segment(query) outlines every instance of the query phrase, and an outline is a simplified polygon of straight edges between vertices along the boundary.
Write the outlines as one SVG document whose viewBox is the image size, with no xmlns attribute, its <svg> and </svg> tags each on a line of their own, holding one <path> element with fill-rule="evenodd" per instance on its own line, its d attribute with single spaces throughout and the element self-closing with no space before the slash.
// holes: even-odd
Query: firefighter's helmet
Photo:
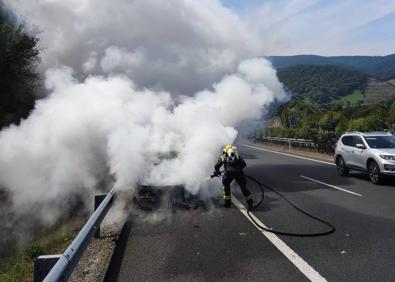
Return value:
<svg viewBox="0 0 395 282">
<path fill-rule="evenodd" d="M 229 145 L 226 145 L 223 151 L 223 154 L 226 155 L 229 160 L 232 161 L 237 158 L 238 158 L 237 147 L 231 144 L 227 144 Z"/>
</svg>

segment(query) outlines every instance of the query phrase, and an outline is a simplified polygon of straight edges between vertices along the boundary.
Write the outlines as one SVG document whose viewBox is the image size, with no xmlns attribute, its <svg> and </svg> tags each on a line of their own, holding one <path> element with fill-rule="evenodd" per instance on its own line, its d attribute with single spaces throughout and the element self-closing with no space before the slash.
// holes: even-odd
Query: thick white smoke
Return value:
<svg viewBox="0 0 395 282">
<path fill-rule="evenodd" d="M 30 117 L 18 126 L 12 126 L 0 133 L 0 186 L 8 188 L 12 193 L 14 204 L 19 210 L 29 209 L 32 201 L 53 207 L 55 201 L 62 201 L 71 193 L 86 189 L 93 192 L 101 179 L 109 173 L 115 177 L 115 187 L 119 189 L 131 189 L 138 183 L 162 185 L 185 184 L 188 190 L 194 193 L 198 191 L 201 180 L 209 175 L 216 160 L 218 152 L 224 144 L 233 142 L 237 134 L 236 128 L 240 122 L 260 118 L 261 110 L 275 99 L 282 99 L 286 96 L 270 65 L 264 59 L 252 59 L 240 63 L 238 73 L 226 76 L 210 90 L 201 91 L 190 97 L 184 97 L 182 102 L 176 104 L 169 93 L 137 88 L 133 82 L 125 76 L 106 77 L 92 76 L 80 83 L 73 77 L 71 68 L 49 69 L 46 74 L 46 87 L 53 92 L 48 97 L 38 102 Z M 44 209 L 50 220 L 56 218 L 57 214 Z M 176 154 L 176 158 L 164 158 L 160 157 L 170 153 Z"/>
<path fill-rule="evenodd" d="M 165 89 L 173 93 L 189 95 L 207 87 L 222 77 L 224 73 L 232 72 L 242 58 L 261 55 L 261 40 L 230 10 L 222 6 L 219 0 L 201 0 L 197 1 L 185 0 L 59 0 L 3 0 L 9 8 L 28 23 L 36 26 L 42 31 L 40 35 L 40 45 L 43 49 L 42 56 L 42 69 L 64 65 L 70 66 L 79 74 L 125 74 L 132 78 L 137 85 Z"/>
<path fill-rule="evenodd" d="M 263 58 L 247 59 L 258 55 L 260 41 L 237 16 L 214 0 L 191 1 L 171 0 L 167 1 L 151 0 L 83 0 L 37 0 L 27 1 L 5 0 L 6 5 L 30 24 L 37 25 L 43 31 L 40 35 L 43 52 L 43 71 L 48 96 L 37 103 L 31 115 L 18 126 L 12 126 L 0 132 L 0 188 L 6 189 L 11 196 L 15 210 L 26 214 L 33 204 L 40 207 L 42 219 L 51 224 L 63 212 L 62 205 L 71 195 L 85 193 L 93 194 L 109 176 L 113 178 L 117 189 L 131 189 L 137 183 L 162 185 L 183 184 L 193 193 L 198 192 L 202 179 L 209 176 L 222 145 L 235 141 L 238 126 L 244 122 L 260 118 L 264 109 L 273 101 L 287 98 L 271 64 Z"/>
</svg>

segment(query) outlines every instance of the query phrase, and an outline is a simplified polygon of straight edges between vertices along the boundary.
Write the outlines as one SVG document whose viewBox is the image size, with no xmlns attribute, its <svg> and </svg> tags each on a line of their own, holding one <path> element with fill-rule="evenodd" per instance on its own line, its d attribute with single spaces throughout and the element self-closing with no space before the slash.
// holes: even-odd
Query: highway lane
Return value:
<svg viewBox="0 0 395 282">
<path fill-rule="evenodd" d="M 334 166 L 261 150 L 243 147 L 242 153 L 249 159 L 246 173 L 252 175 L 261 181 L 277 188 L 291 200 L 308 211 L 334 224 L 337 228 L 336 233 L 328 236 L 308 239 L 280 236 L 288 245 L 315 268 L 321 275 L 330 281 L 394 281 L 395 273 L 395 186 L 392 179 L 387 180 L 387 185 L 379 186 L 371 184 L 368 179 L 359 173 L 353 174 L 347 178 L 339 177 Z M 273 193 L 268 191 L 266 205 L 253 213 L 268 226 L 289 231 L 308 232 L 319 231 L 321 227 L 294 211 Z M 363 195 L 362 197 L 339 191 L 323 185 L 301 178 L 301 174 Z"/>
<path fill-rule="evenodd" d="M 119 274 L 118 281 L 264 281 L 308 281 L 272 244 L 261 235 L 259 231 L 244 218 L 236 207 L 229 209 L 213 208 L 209 211 L 196 210 L 188 211 L 178 211 L 167 220 L 152 224 L 144 222 L 133 222 L 129 235 Z"/>
<path fill-rule="evenodd" d="M 330 281 L 394 281 L 395 273 L 395 186 L 390 183 L 384 186 L 373 185 L 359 174 L 346 178 L 338 177 L 334 166 L 252 148 L 240 146 L 241 153 L 246 159 L 248 165 L 246 172 L 263 182 L 276 188 L 300 207 L 334 224 L 337 228 L 336 233 L 324 237 L 312 238 L 300 238 L 279 236 L 283 242 L 324 278 Z M 135 221 L 129 234 L 117 281 L 308 281 L 305 275 L 245 218 L 234 205 L 231 210 L 215 207 L 207 211 L 199 210 L 183 212 L 179 211 L 172 215 L 170 219 L 153 224 L 148 224 Z M 326 227 L 307 218 L 291 208 L 275 194 L 267 191 L 264 204 L 253 213 L 265 224 L 276 229 L 295 232 L 314 232 L 324 230 Z M 363 196 L 358 196 L 334 189 L 301 177 L 301 175 L 349 190 Z M 236 186 L 233 190 L 240 202 L 245 203 Z"/>
</svg>

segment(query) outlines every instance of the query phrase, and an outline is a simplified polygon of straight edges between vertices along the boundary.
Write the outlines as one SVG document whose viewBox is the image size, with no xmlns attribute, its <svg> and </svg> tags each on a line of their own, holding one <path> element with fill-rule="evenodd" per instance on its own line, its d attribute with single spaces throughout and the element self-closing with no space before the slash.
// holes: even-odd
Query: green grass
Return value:
<svg viewBox="0 0 395 282">
<path fill-rule="evenodd" d="M 393 85 L 395 86 L 395 79 L 391 79 L 393 80 L 389 80 L 388 82 Z"/>
<path fill-rule="evenodd" d="M 351 94 L 346 96 L 340 97 L 340 99 L 336 100 L 344 104 L 348 102 L 352 104 L 355 104 L 359 102 L 364 100 L 364 96 L 360 90 L 356 90 Z"/>
<path fill-rule="evenodd" d="M 68 221 L 53 227 L 38 238 L 25 247 L 24 251 L 21 251 L 8 259 L 8 263 L 0 271 L 0 282 L 7 282 L 32 281 L 33 271 L 33 261 L 37 256 L 45 254 L 53 254 L 62 253 L 67 246 L 68 246 L 84 224 L 84 219 L 81 217 L 76 217 Z"/>
<path fill-rule="evenodd" d="M 24 256 L 16 256 L 10 260 L 4 271 L 0 272 L 0 281 L 5 282 L 32 281 L 32 277 L 33 273 L 32 268 L 33 268 L 33 264 L 32 260 Z"/>
</svg>

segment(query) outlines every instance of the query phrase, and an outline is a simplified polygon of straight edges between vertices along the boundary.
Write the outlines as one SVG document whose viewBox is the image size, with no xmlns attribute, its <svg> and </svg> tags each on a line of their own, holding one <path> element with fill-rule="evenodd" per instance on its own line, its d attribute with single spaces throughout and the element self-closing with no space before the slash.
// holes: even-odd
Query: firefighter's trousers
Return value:
<svg viewBox="0 0 395 282">
<path fill-rule="evenodd" d="M 231 199 L 231 192 L 230 185 L 234 179 L 237 182 L 240 187 L 243 194 L 246 199 L 247 200 L 251 199 L 251 194 L 249 190 L 248 190 L 246 186 L 247 182 L 244 173 L 240 172 L 234 172 L 226 171 L 222 179 L 224 196 L 224 200 L 226 201 L 230 201 Z"/>
</svg>

